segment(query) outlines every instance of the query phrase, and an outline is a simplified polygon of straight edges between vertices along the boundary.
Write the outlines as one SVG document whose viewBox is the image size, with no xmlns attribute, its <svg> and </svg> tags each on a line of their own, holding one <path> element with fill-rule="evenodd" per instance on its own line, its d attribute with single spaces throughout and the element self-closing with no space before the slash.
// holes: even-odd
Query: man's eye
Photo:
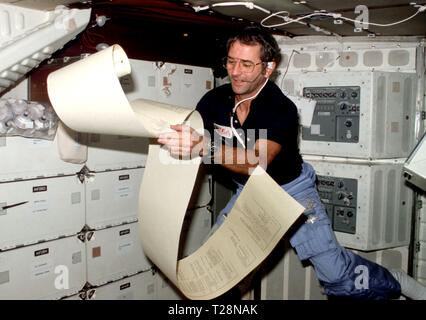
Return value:
<svg viewBox="0 0 426 320">
<path fill-rule="evenodd" d="M 243 62 L 243 64 L 242 64 L 244 68 L 249 68 L 253 65 L 251 63 L 247 62 Z"/>
<path fill-rule="evenodd" d="M 231 65 L 235 65 L 236 61 L 235 60 L 231 60 L 229 59 L 228 58 L 227 63 Z"/>
</svg>

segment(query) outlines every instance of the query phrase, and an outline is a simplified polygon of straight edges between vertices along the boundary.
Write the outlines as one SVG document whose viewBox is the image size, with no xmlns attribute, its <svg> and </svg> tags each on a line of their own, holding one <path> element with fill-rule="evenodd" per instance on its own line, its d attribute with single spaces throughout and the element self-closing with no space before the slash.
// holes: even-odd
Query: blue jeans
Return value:
<svg viewBox="0 0 426 320">
<path fill-rule="evenodd" d="M 291 196 L 305 207 L 304 215 L 309 219 L 290 235 L 290 243 L 295 249 L 300 260 L 310 259 L 318 278 L 322 284 L 327 295 L 363 299 L 387 299 L 398 296 L 400 292 L 400 285 L 388 270 L 373 262 L 367 260 L 346 249 L 339 244 L 335 236 L 324 207 L 320 200 L 315 183 L 316 175 L 311 165 L 303 162 L 301 175 L 290 183 L 280 186 Z M 212 230 L 216 230 L 222 223 L 234 205 L 244 186 L 237 183 L 238 187 L 236 193 L 220 213 L 215 225 Z"/>
</svg>

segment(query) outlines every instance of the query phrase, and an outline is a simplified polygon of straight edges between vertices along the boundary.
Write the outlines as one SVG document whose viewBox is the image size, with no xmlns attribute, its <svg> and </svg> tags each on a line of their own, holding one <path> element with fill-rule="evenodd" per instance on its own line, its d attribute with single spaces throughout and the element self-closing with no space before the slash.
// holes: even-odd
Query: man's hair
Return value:
<svg viewBox="0 0 426 320">
<path fill-rule="evenodd" d="M 238 41 L 246 45 L 254 45 L 259 44 L 261 48 L 260 54 L 260 58 L 262 62 L 266 62 L 275 61 L 277 66 L 280 62 L 281 58 L 280 49 L 274 37 L 269 33 L 259 27 L 255 27 L 251 26 L 247 27 L 237 34 L 233 36 L 228 39 L 226 47 L 228 53 L 232 44 L 236 41 Z"/>
</svg>

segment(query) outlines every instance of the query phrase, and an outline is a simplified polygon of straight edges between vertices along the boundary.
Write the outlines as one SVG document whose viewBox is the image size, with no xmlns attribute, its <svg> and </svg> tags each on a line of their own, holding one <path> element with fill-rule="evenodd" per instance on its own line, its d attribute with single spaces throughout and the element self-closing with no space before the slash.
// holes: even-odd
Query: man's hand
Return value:
<svg viewBox="0 0 426 320">
<path fill-rule="evenodd" d="M 160 134 L 158 139 L 158 143 L 166 145 L 171 155 L 182 159 L 194 158 L 198 156 L 201 156 L 205 147 L 205 142 L 202 135 L 200 135 L 192 128 L 186 125 L 172 125 L 169 127 L 176 132 L 167 132 Z"/>
</svg>

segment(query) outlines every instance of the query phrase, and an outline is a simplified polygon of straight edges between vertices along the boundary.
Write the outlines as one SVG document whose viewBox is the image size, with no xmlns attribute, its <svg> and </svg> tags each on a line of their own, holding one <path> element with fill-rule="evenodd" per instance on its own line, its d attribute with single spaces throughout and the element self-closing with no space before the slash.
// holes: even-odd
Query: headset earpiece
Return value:
<svg viewBox="0 0 426 320">
<path fill-rule="evenodd" d="M 272 62 L 267 62 L 267 68 L 269 69 L 273 69 L 274 63 Z"/>
</svg>

